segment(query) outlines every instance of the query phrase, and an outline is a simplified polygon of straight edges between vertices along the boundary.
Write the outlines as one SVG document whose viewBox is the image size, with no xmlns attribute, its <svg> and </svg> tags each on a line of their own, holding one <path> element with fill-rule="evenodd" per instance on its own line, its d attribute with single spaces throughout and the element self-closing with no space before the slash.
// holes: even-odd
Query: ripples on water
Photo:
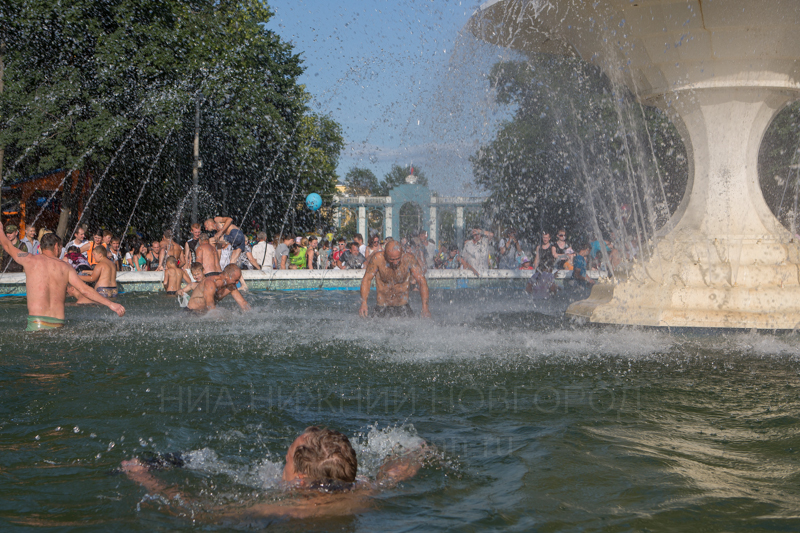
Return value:
<svg viewBox="0 0 800 533">
<path fill-rule="evenodd" d="M 421 437 L 437 446 L 440 455 L 413 479 L 380 495 L 372 512 L 339 521 L 271 524 L 277 528 L 368 531 L 421 530 L 715 530 L 798 529 L 798 419 L 800 338 L 795 334 L 680 331 L 576 325 L 563 318 L 564 301 L 534 303 L 514 291 L 437 291 L 432 298 L 434 320 L 362 321 L 356 317 L 357 293 L 261 293 L 248 296 L 256 311 L 243 316 L 226 304 L 218 318 L 185 318 L 173 299 L 154 295 L 127 295 L 121 300 L 129 312 L 122 320 L 99 308 L 68 308 L 68 328 L 58 333 L 24 334 L 25 300 L 5 298 L 0 309 L 0 399 L 0 522 L 4 529 L 39 525 L 99 530 L 170 530 L 193 527 L 190 520 L 163 513 L 156 502 L 142 500 L 145 492 L 122 476 L 108 475 L 123 459 L 146 452 L 189 451 L 189 468 L 160 474 L 161 478 L 218 503 L 281 497 L 276 488 L 288 444 L 308 425 L 321 424 L 342 430 L 356 442 L 361 473 L 371 477 L 393 448 Z"/>
</svg>

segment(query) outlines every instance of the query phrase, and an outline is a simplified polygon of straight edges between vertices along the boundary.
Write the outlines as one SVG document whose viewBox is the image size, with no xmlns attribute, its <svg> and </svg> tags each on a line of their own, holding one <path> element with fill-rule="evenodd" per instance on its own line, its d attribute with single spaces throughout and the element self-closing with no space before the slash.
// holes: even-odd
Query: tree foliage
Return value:
<svg viewBox="0 0 800 533">
<path fill-rule="evenodd" d="M 411 174 L 413 169 L 413 173 L 417 178 L 416 184 L 428 186 L 428 180 L 424 172 L 418 166 L 401 166 L 394 163 L 391 168 L 385 175 L 378 188 L 377 192 L 379 196 L 388 196 L 391 189 L 395 187 L 406 183 L 406 178 Z"/>
<path fill-rule="evenodd" d="M 356 167 L 352 167 L 346 174 L 344 183 L 347 194 L 354 196 L 368 196 L 375 195 L 379 189 L 379 183 L 373 171 L 369 169 Z"/>
<path fill-rule="evenodd" d="M 304 219 L 290 212 L 296 207 L 291 197 L 314 191 L 329 202 L 336 184 L 335 169 L 342 146 L 341 128 L 331 119 L 308 112 L 309 94 L 296 80 L 303 70 L 299 56 L 279 36 L 263 27 L 273 13 L 259 0 L 216 2 L 212 0 L 65 0 L 56 4 L 42 0 L 11 0 L 0 5 L 0 39 L 7 43 L 5 92 L 0 100 L 0 144 L 6 147 L 5 181 L 15 181 L 32 174 L 59 168 L 87 170 L 93 177 L 93 196 L 83 221 L 122 231 L 136 204 L 132 224 L 154 235 L 169 226 L 186 227 L 191 183 L 195 101 L 201 104 L 201 217 L 222 213 L 233 216 L 245 228 L 279 229 L 288 214 L 296 224 Z"/>
<path fill-rule="evenodd" d="M 620 208 L 626 204 L 635 206 L 639 225 L 657 226 L 664 223 L 680 200 L 686 180 L 686 162 L 682 142 L 666 117 L 656 110 L 640 106 L 624 89 L 616 86 L 595 67 L 576 58 L 542 55 L 531 55 L 527 61 L 506 61 L 495 64 L 489 75 L 498 103 L 512 107 L 515 117 L 501 126 L 495 138 L 471 158 L 475 181 L 490 193 L 486 207 L 496 224 L 515 227 L 524 234 L 533 235 L 543 229 L 551 231 L 564 226 L 572 236 L 593 234 L 591 218 L 601 221 L 603 231 L 617 229 Z"/>
</svg>

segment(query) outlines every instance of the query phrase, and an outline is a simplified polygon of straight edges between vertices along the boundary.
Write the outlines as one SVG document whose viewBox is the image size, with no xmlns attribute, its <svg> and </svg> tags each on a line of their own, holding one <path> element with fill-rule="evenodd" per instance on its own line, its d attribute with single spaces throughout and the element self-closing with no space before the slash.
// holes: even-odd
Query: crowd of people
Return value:
<svg viewBox="0 0 800 533">
<path fill-rule="evenodd" d="M 270 240 L 264 231 L 248 237 L 229 217 L 216 217 L 199 224 L 192 224 L 187 241 L 181 244 L 176 241 L 171 230 L 165 230 L 160 239 L 146 240 L 140 235 L 129 236 L 121 249 L 122 240 L 107 230 L 96 230 L 87 235 L 87 227 L 78 227 L 71 241 L 64 246 L 60 257 L 93 283 L 102 280 L 104 288 L 112 271 L 168 271 L 170 258 L 174 258 L 175 266 L 187 273 L 197 272 L 199 265 L 212 266 L 217 273 L 231 263 L 243 270 L 365 269 L 371 256 L 385 248 L 388 239 L 383 239 L 376 233 L 370 234 L 367 243 L 360 233 L 349 239 L 328 234 L 321 237 L 314 235 L 274 234 Z M 549 231 L 545 231 L 535 239 L 519 239 L 515 230 L 509 228 L 500 239 L 492 232 L 474 228 L 462 246 L 443 242 L 437 246 L 423 229 L 399 240 L 403 250 L 415 256 L 424 271 L 435 269 L 466 269 L 478 276 L 492 269 L 529 270 L 543 272 L 571 270 L 578 279 L 585 277 L 585 271 L 593 269 L 605 270 L 608 262 L 615 268 L 621 261 L 636 256 L 635 238 L 624 255 L 614 248 L 613 240 L 588 242 L 573 246 L 568 243 L 565 229 L 557 230 L 554 240 Z M 34 255 L 41 253 L 40 240 L 49 230 L 26 226 L 22 239 L 16 225 L 7 225 L 5 232 L 13 246 Z M 4 253 L 0 266 L 1 272 L 19 272 L 23 269 Z"/>
</svg>

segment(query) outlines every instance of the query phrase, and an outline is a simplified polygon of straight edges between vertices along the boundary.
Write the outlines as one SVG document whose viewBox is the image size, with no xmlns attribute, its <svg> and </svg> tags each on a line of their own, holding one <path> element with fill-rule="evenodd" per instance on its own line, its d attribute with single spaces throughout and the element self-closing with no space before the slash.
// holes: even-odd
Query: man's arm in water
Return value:
<svg viewBox="0 0 800 533">
<path fill-rule="evenodd" d="M 369 261 L 361 282 L 360 292 L 362 303 L 359 311 L 359 315 L 364 318 L 367 318 L 369 314 L 368 303 L 368 299 L 373 278 L 374 278 L 377 270 L 377 260 Z"/>
<path fill-rule="evenodd" d="M 22 251 L 15 247 L 13 245 L 7 237 L 2 223 L 0 223 L 0 244 L 7 254 L 9 254 L 14 261 L 24 267 L 32 257 L 27 251 Z"/>
<path fill-rule="evenodd" d="M 423 274 L 418 261 L 413 257 L 410 269 L 412 277 L 415 279 L 419 287 L 419 290 L 422 302 L 422 307 L 421 316 L 427 318 L 432 318 L 428 308 L 429 296 L 429 291 L 426 279 Z"/>
<path fill-rule="evenodd" d="M 231 296 L 236 302 L 238 304 L 242 311 L 249 311 L 251 308 L 238 289 L 232 289 L 230 292 Z"/>
<path fill-rule="evenodd" d="M 106 306 L 121 317 L 125 314 L 125 309 L 122 305 L 112 302 L 99 294 L 92 288 L 85 284 L 74 270 L 70 269 L 69 278 L 69 284 L 76 290 L 92 301 Z"/>
</svg>

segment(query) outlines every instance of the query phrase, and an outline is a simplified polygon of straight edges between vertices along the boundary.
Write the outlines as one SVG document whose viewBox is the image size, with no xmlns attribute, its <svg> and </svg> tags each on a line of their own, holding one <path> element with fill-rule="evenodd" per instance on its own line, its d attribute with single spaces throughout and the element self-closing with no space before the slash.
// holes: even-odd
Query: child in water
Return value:
<svg viewBox="0 0 800 533">
<path fill-rule="evenodd" d="M 167 295 L 176 295 L 181 288 L 182 282 L 185 281 L 188 285 L 192 283 L 189 275 L 178 267 L 176 258 L 171 256 L 166 260 L 166 266 L 164 273 L 163 285 Z"/>
</svg>

